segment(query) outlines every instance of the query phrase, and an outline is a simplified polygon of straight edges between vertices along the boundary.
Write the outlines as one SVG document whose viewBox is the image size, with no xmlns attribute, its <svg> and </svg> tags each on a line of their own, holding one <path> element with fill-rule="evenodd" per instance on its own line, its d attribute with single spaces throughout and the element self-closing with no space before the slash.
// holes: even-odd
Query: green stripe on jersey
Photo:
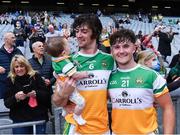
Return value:
<svg viewBox="0 0 180 135">
<path fill-rule="evenodd" d="M 58 74 L 62 73 L 63 67 L 69 63 L 73 63 L 68 59 L 65 59 L 59 62 L 53 62 L 52 64 L 53 68 L 57 74 Z"/>
<path fill-rule="evenodd" d="M 69 135 L 69 132 L 71 124 L 67 122 L 64 123 L 64 128 L 63 135 Z"/>
<path fill-rule="evenodd" d="M 118 70 L 112 74 L 109 80 L 109 84 L 108 89 L 117 88 L 140 88 L 151 89 L 155 90 L 154 93 L 155 93 L 159 92 L 163 90 L 164 86 L 165 85 L 164 80 L 159 74 L 152 70 L 148 68 L 144 67 L 140 65 L 138 65 L 132 70 Z M 155 82 L 159 83 L 159 84 L 155 84 L 153 83 Z M 161 83 L 163 83 L 164 83 L 164 84 L 160 84 Z"/>
<path fill-rule="evenodd" d="M 108 54 L 104 53 L 100 51 L 99 51 L 94 55 L 88 55 L 78 54 L 73 56 L 73 60 L 76 64 L 78 71 L 83 71 L 100 70 L 112 70 L 114 66 L 114 61 L 112 56 Z"/>
<path fill-rule="evenodd" d="M 162 85 L 164 86 L 159 89 L 155 89 L 154 92 L 155 94 L 158 93 L 162 92 L 165 88 L 166 87 L 168 86 L 164 85 Z"/>
</svg>

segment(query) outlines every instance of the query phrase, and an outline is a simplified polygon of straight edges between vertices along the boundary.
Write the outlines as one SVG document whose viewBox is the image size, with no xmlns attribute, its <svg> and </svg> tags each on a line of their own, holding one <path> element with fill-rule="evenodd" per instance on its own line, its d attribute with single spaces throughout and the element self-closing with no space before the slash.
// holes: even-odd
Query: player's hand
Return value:
<svg viewBox="0 0 180 135">
<path fill-rule="evenodd" d="M 64 93 L 64 94 L 69 96 L 74 90 L 76 86 L 76 80 L 72 78 L 67 78 L 64 83 L 62 87 L 63 91 L 62 93 Z"/>
</svg>

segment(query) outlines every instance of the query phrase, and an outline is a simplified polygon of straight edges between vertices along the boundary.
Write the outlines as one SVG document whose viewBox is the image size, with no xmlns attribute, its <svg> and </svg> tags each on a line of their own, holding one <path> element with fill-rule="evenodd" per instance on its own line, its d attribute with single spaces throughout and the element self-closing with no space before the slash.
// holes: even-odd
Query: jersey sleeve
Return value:
<svg viewBox="0 0 180 135">
<path fill-rule="evenodd" d="M 154 81 L 153 84 L 153 92 L 155 97 L 158 97 L 168 92 L 169 91 L 166 84 L 166 80 L 159 74 L 158 73 L 154 76 L 156 76 Z"/>
<path fill-rule="evenodd" d="M 74 64 L 70 61 L 68 61 L 64 67 L 63 66 L 62 73 L 70 77 L 71 76 L 78 71 L 77 70 L 76 66 L 74 66 Z"/>
</svg>

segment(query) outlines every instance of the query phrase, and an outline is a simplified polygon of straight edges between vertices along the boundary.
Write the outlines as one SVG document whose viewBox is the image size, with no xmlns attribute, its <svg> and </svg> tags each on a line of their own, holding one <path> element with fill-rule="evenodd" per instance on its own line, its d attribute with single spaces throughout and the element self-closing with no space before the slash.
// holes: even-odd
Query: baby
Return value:
<svg viewBox="0 0 180 135">
<path fill-rule="evenodd" d="M 54 75 L 56 78 L 56 79 L 60 79 L 61 82 L 64 82 L 67 77 L 70 77 L 76 80 L 87 78 L 91 77 L 92 75 L 85 71 L 83 72 L 77 72 L 77 68 L 76 67 L 70 59 L 69 53 L 70 55 L 70 50 L 66 39 L 61 37 L 57 37 L 59 38 L 55 38 L 51 39 L 47 46 L 47 53 L 52 56 L 52 63 L 54 71 L 55 72 Z M 80 125 L 83 125 L 87 122 L 82 118 L 81 114 L 83 109 L 85 105 L 85 101 L 83 97 L 79 94 L 79 92 L 75 89 L 71 95 L 70 94 L 69 100 L 76 104 L 73 115 L 74 120 Z M 65 116 L 66 114 L 65 110 L 63 108 L 63 112 L 62 115 Z M 61 90 L 59 86 L 58 89 L 59 93 Z M 60 86 L 60 84 L 57 84 L 58 85 Z M 56 82 L 58 83 L 58 81 Z"/>
</svg>

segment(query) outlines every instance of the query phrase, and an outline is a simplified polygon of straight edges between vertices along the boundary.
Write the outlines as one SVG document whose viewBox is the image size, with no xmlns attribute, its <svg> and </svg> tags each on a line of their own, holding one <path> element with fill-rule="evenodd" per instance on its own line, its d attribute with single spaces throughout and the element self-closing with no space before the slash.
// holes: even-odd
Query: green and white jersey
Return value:
<svg viewBox="0 0 180 135">
<path fill-rule="evenodd" d="M 92 55 L 79 53 L 76 55 L 74 55 L 73 60 L 77 67 L 77 70 L 80 71 L 87 71 L 95 75 L 94 76 L 92 79 L 83 79 L 79 81 L 78 80 L 77 86 L 79 90 L 91 90 L 107 89 L 108 82 L 111 71 L 115 68 L 115 64 L 113 59 L 111 55 L 98 50 L 97 53 Z"/>
<path fill-rule="evenodd" d="M 57 74 L 60 76 L 69 76 L 69 77 L 73 75 L 75 72 L 76 74 L 76 67 L 70 59 L 70 56 L 64 56 L 60 57 L 56 57 L 58 58 L 52 57 L 52 65 L 55 72 Z"/>
<path fill-rule="evenodd" d="M 114 61 L 112 56 L 108 54 L 102 52 L 98 50 L 95 54 L 91 55 L 90 55 L 79 53 L 78 54 L 73 56 L 73 60 L 77 67 L 78 71 L 87 71 L 93 74 L 93 77 L 84 79 L 78 80 L 77 85 L 76 85 L 79 92 L 85 99 L 85 107 L 83 111 L 82 116 L 87 122 L 85 125 L 81 126 L 77 125 L 77 132 L 83 134 L 102 134 L 108 131 L 109 130 L 108 125 L 108 121 L 107 100 L 107 90 L 108 82 L 112 69 L 113 71 L 114 65 Z M 68 116 L 67 115 L 66 120 L 69 122 L 73 123 L 72 121 L 72 117 Z"/>
<path fill-rule="evenodd" d="M 110 94 L 112 105 L 112 129 L 114 133 L 121 134 L 144 134 L 149 133 L 153 131 L 157 128 L 157 122 L 156 111 L 154 107 L 153 108 L 153 103 L 155 99 L 155 97 L 158 97 L 168 92 L 168 90 L 166 86 L 166 81 L 165 79 L 161 77 L 161 75 L 156 72 L 155 71 L 143 66 L 139 65 L 137 65 L 137 66 L 131 69 L 127 70 L 123 70 L 119 69 L 111 75 L 109 82 L 108 89 Z"/>
</svg>

